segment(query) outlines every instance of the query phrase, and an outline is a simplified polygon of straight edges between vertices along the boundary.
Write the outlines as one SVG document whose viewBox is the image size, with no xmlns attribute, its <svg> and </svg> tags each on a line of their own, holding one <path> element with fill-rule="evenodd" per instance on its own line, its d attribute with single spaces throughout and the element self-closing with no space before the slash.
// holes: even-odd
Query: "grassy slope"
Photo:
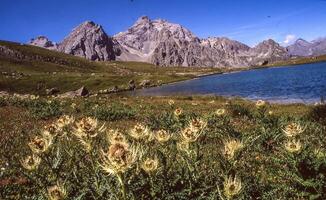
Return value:
<svg viewBox="0 0 326 200">
<path fill-rule="evenodd" d="M 85 59 L 37 47 L 26 45 L 21 45 L 16 43 L 0 41 L 0 45 L 5 46 L 18 51 L 27 56 L 41 56 L 45 60 L 48 58 L 64 61 L 64 65 L 57 64 L 43 61 L 31 60 L 19 60 L 0 56 L 0 72 L 21 72 L 29 76 L 18 79 L 10 78 L 0 75 L 0 90 L 5 90 L 13 92 L 35 93 L 40 94 L 44 93 L 44 88 L 56 87 L 63 91 L 74 90 L 84 85 L 92 90 L 107 89 L 115 85 L 123 87 L 132 79 L 139 83 L 145 79 L 149 79 L 155 84 L 159 82 L 166 83 L 189 79 L 201 75 L 212 73 L 220 73 L 221 69 L 205 68 L 199 68 L 167 67 L 169 68 L 158 67 L 147 63 L 131 62 L 92 62 Z M 37 90 L 38 84 L 43 86 L 41 90 Z"/>
</svg>

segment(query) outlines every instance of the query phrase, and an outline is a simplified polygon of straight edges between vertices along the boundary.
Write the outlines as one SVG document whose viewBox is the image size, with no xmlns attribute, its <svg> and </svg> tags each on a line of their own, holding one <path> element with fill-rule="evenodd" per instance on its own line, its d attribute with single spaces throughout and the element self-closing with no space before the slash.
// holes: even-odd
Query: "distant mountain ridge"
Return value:
<svg viewBox="0 0 326 200">
<path fill-rule="evenodd" d="M 274 41 L 270 39 L 262 42 L 252 48 L 240 42 L 223 37 L 211 37 L 204 39 L 200 39 L 189 30 L 178 24 L 171 23 L 163 19 L 152 20 L 146 16 L 141 16 L 127 31 L 118 33 L 112 37 L 108 36 L 101 26 L 89 21 L 85 22 L 78 26 L 61 42 L 57 44 L 54 43 L 44 36 L 39 37 L 31 41 L 29 44 L 86 58 L 90 60 L 101 61 L 119 60 L 120 61 L 136 61 L 147 62 L 161 66 L 187 66 L 210 67 L 241 67 L 262 65 L 288 59 L 292 56 L 291 52 L 303 55 L 304 49 L 300 45 L 284 48 Z M 323 41 L 320 45 L 313 48 L 315 49 L 323 49 Z"/>
<path fill-rule="evenodd" d="M 289 54 L 293 56 L 301 56 L 305 57 L 310 56 L 316 56 L 325 55 L 326 53 L 326 38 L 321 38 L 314 40 L 310 42 L 300 38 L 301 39 L 296 40 L 295 43 L 287 47 Z"/>
</svg>

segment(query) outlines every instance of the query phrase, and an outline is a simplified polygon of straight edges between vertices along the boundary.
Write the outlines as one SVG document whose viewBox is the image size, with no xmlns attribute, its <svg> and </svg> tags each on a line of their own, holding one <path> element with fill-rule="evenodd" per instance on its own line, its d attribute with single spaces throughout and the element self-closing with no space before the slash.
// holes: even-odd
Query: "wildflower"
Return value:
<svg viewBox="0 0 326 200">
<path fill-rule="evenodd" d="M 46 125 L 45 124 L 44 129 L 42 133 L 43 136 L 48 137 L 54 137 L 58 134 L 58 130 L 59 131 L 57 126 L 55 125 L 57 124 L 48 124 L 50 125 Z"/>
<path fill-rule="evenodd" d="M 188 142 L 181 141 L 183 142 L 178 142 L 177 145 L 178 150 L 183 151 L 184 151 L 188 152 L 189 150 L 189 148 L 190 146 Z"/>
<path fill-rule="evenodd" d="M 218 116 L 220 116 L 224 115 L 226 111 L 224 110 L 226 109 L 219 109 L 214 113 Z"/>
<path fill-rule="evenodd" d="M 291 123 L 289 124 L 283 129 L 282 130 L 288 138 L 289 137 L 293 137 L 297 135 L 302 133 L 305 129 L 299 124 L 295 123 Z"/>
<path fill-rule="evenodd" d="M 112 174 L 123 173 L 135 163 L 137 159 L 138 151 L 135 149 L 130 148 L 128 144 L 124 143 L 120 142 L 122 143 L 115 143 L 110 146 L 108 152 L 106 152 L 106 153 L 102 151 L 103 158 L 103 162 L 101 165 L 102 169 L 106 172 L 110 174 Z"/>
<path fill-rule="evenodd" d="M 326 157 L 326 153 L 321 149 L 319 148 L 317 149 L 318 148 L 314 149 L 314 155 L 319 159 L 325 158 Z"/>
<path fill-rule="evenodd" d="M 207 124 L 208 123 L 200 119 L 192 119 L 192 121 L 190 123 L 190 129 L 191 129 L 195 132 L 199 131 L 205 128 Z"/>
<path fill-rule="evenodd" d="M 73 103 L 70 105 L 72 109 L 75 109 L 77 105 L 75 104 L 77 103 Z"/>
<path fill-rule="evenodd" d="M 36 136 L 32 141 L 28 143 L 29 146 L 32 151 L 33 152 L 37 154 L 39 154 L 45 152 L 49 147 L 52 143 L 52 138 L 43 138 Z"/>
<path fill-rule="evenodd" d="M 63 186 L 59 184 L 52 186 L 48 188 L 48 198 L 51 200 L 61 200 L 66 198 L 67 194 L 65 189 L 64 186 Z"/>
<path fill-rule="evenodd" d="M 303 145 L 299 142 L 301 141 L 297 141 L 293 139 L 294 140 L 288 140 L 285 144 L 285 148 L 288 152 L 293 153 L 299 152 L 301 150 L 302 146 Z"/>
<path fill-rule="evenodd" d="M 185 129 L 181 131 L 182 140 L 185 142 L 189 143 L 194 142 L 200 137 L 201 133 L 201 132 L 196 129 L 189 128 L 185 128 Z"/>
<path fill-rule="evenodd" d="M 127 141 L 127 140 L 124 135 L 125 134 L 123 134 L 117 130 L 114 130 L 112 129 L 108 131 L 107 136 L 108 141 L 112 144 L 117 143 L 123 143 Z"/>
<path fill-rule="evenodd" d="M 41 161 L 41 158 L 40 157 L 36 155 L 31 155 L 33 156 L 28 156 L 28 157 L 22 160 L 21 159 L 21 164 L 25 169 L 29 170 L 33 170 L 37 169 Z"/>
<path fill-rule="evenodd" d="M 236 178 L 238 177 L 236 175 L 233 179 L 230 175 L 224 182 L 224 192 L 225 196 L 229 199 L 233 198 L 235 195 L 239 194 L 242 188 L 242 184 L 240 179 Z"/>
<path fill-rule="evenodd" d="M 256 107 L 260 108 L 261 107 L 265 106 L 266 104 L 266 102 L 262 100 L 258 100 L 256 103 Z"/>
<path fill-rule="evenodd" d="M 76 123 L 76 127 L 74 133 L 76 135 L 80 137 L 90 137 L 92 138 L 97 136 L 99 132 L 104 132 L 106 128 L 105 126 L 105 122 L 99 129 L 98 126 L 98 122 L 97 120 L 90 117 L 85 117 L 87 118 L 83 118 L 78 122 Z"/>
<path fill-rule="evenodd" d="M 148 173 L 150 173 L 156 171 L 158 168 L 159 162 L 157 158 L 151 159 L 152 158 L 147 158 L 142 164 L 142 169 Z"/>
<path fill-rule="evenodd" d="M 226 141 L 224 144 L 224 154 L 229 160 L 233 159 L 234 156 L 236 152 L 240 150 L 243 146 L 242 142 L 238 141 L 240 140 L 233 139 L 232 140 Z"/>
<path fill-rule="evenodd" d="M 274 114 L 273 111 L 269 111 L 268 113 L 269 115 L 273 115 Z"/>
<path fill-rule="evenodd" d="M 174 105 L 176 103 L 172 100 L 169 100 L 168 103 L 170 106 Z"/>
<path fill-rule="evenodd" d="M 66 115 L 64 115 L 60 117 L 57 121 L 57 125 L 59 129 L 61 129 L 67 126 L 68 126 L 73 123 L 75 119 L 74 118 L 74 117 Z"/>
<path fill-rule="evenodd" d="M 177 117 L 179 117 L 183 112 L 181 108 L 177 108 L 174 112 L 174 115 Z"/>
<path fill-rule="evenodd" d="M 171 137 L 171 133 L 170 135 L 167 131 L 163 130 L 160 130 L 156 132 L 155 137 L 158 142 L 162 143 L 167 142 Z"/>
<path fill-rule="evenodd" d="M 135 125 L 134 128 L 129 131 L 129 135 L 135 139 L 139 140 L 148 137 L 150 133 L 148 128 L 142 124 L 139 123 Z"/>
</svg>

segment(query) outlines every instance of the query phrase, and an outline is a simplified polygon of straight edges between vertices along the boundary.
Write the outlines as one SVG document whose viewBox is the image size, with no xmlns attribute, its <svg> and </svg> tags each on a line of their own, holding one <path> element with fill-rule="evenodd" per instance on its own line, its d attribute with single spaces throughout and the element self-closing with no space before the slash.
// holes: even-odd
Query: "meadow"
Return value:
<svg viewBox="0 0 326 200">
<path fill-rule="evenodd" d="M 54 200 L 65 199 L 325 199 L 326 189 L 325 113 L 326 105 L 305 105 L 297 104 L 285 105 L 269 104 L 263 101 L 251 102 L 239 99 L 227 99 L 219 97 L 155 97 L 101 96 L 85 98 L 65 99 L 48 97 L 10 95 L 0 97 L 0 143 L 1 147 L 0 162 L 0 199 L 50 199 Z"/>
</svg>

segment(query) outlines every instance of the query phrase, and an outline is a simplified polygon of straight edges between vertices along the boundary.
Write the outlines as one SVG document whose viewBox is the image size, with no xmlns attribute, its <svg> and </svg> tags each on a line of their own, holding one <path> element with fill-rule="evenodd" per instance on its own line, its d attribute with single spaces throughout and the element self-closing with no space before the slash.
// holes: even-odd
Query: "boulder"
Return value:
<svg viewBox="0 0 326 200">
<path fill-rule="evenodd" d="M 46 89 L 46 94 L 49 95 L 53 95 L 59 93 L 60 91 L 58 88 L 54 87 L 55 88 Z"/>
<path fill-rule="evenodd" d="M 149 80 L 143 80 L 140 84 L 141 87 L 147 87 L 151 85 L 151 81 Z"/>
</svg>

